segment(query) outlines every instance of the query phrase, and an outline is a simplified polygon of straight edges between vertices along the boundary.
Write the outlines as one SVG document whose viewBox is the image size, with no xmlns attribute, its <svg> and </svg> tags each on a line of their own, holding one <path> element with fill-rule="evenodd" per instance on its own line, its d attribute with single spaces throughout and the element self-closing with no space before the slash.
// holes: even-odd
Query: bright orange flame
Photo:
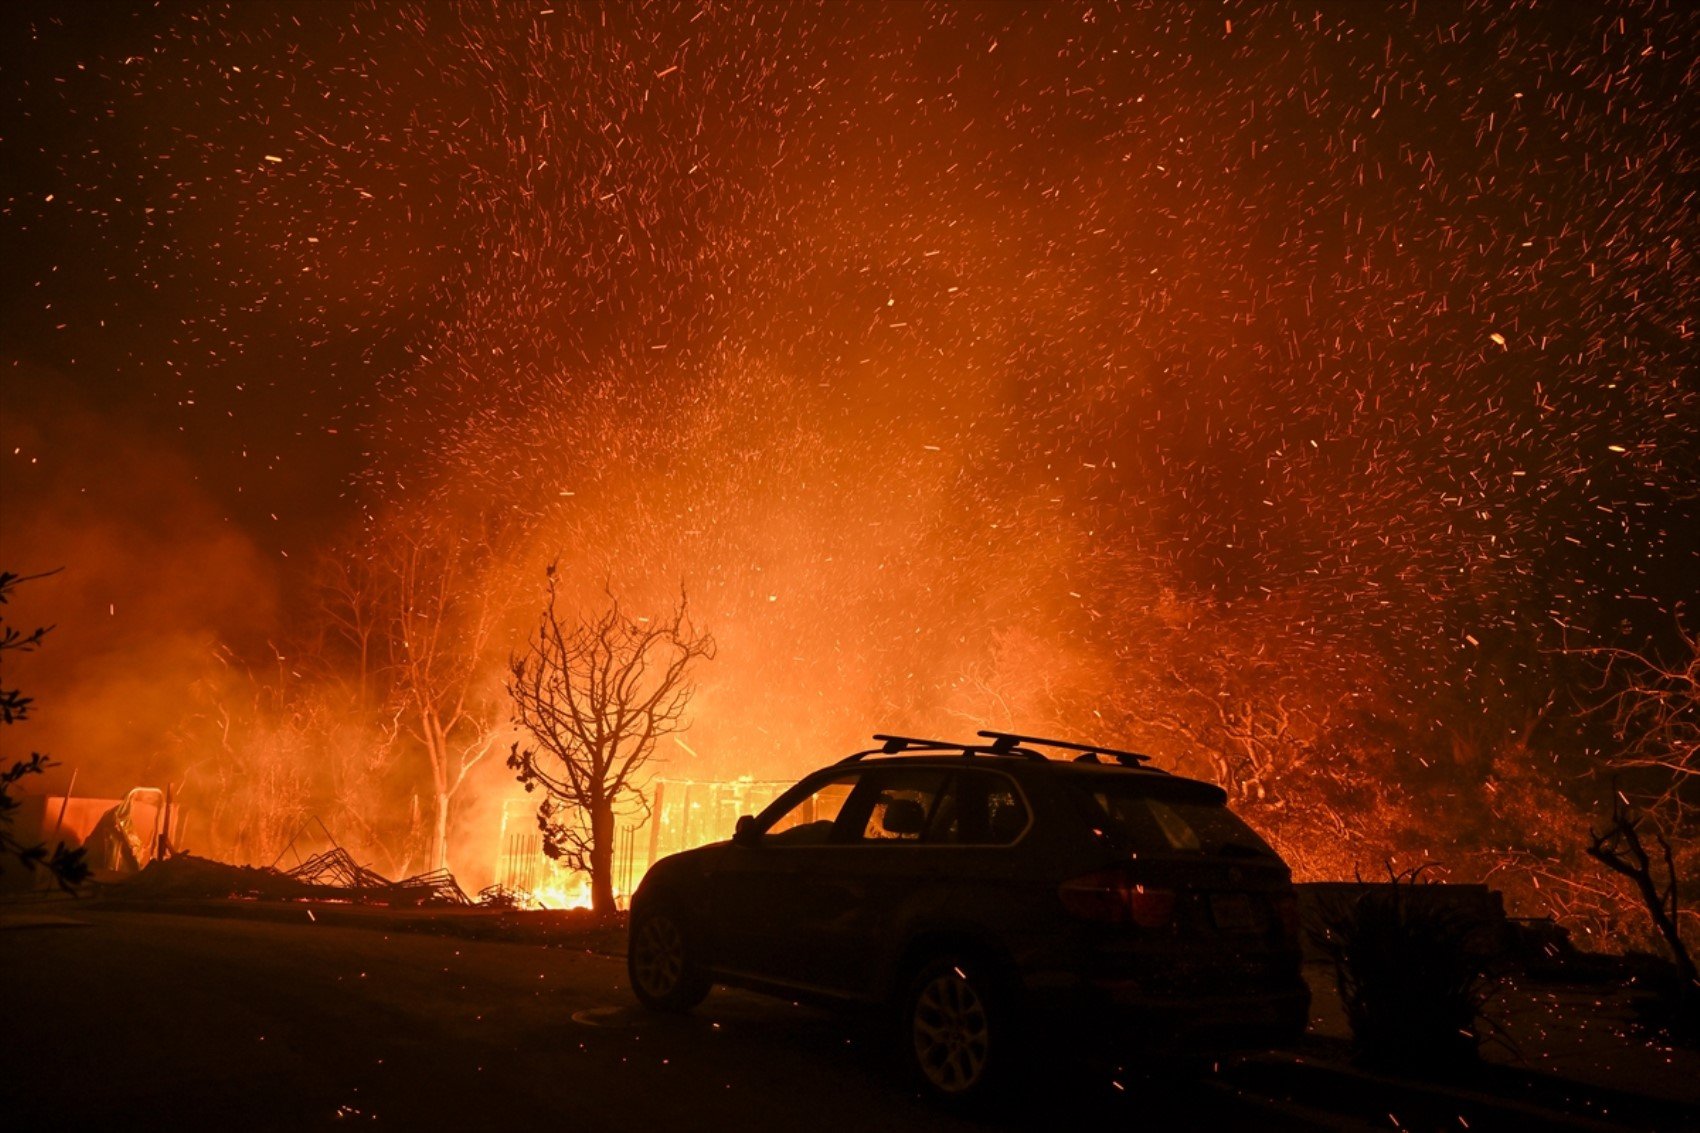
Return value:
<svg viewBox="0 0 1700 1133">
<path fill-rule="evenodd" d="M 569 874 L 561 876 L 521 893 L 522 899 L 545 909 L 589 909 L 593 907 L 592 888 L 588 877 L 581 874 Z M 617 904 L 624 905 L 625 894 L 616 889 L 615 896 Z"/>
</svg>

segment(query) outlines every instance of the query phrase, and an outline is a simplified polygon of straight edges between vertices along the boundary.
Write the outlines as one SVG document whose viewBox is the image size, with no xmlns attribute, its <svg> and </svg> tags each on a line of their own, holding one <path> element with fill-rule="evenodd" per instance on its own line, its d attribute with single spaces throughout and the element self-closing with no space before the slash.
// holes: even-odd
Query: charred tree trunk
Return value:
<svg viewBox="0 0 1700 1133">
<path fill-rule="evenodd" d="M 436 797 L 436 808 L 432 840 L 433 844 L 431 859 L 436 869 L 448 869 L 446 851 L 448 822 L 450 810 L 450 799 L 447 793 L 439 791 Z"/>
<path fill-rule="evenodd" d="M 617 909 L 613 885 L 613 852 L 616 822 L 612 806 L 605 800 L 594 804 L 592 816 L 592 844 L 590 850 L 590 867 L 593 911 L 600 917 L 612 914 Z"/>
<path fill-rule="evenodd" d="M 427 861 L 430 869 L 447 869 L 446 842 L 449 808 L 449 797 L 446 743 L 440 723 L 427 706 L 420 710 L 420 730 L 430 765 L 433 809 L 430 841 L 427 851 Z"/>
</svg>

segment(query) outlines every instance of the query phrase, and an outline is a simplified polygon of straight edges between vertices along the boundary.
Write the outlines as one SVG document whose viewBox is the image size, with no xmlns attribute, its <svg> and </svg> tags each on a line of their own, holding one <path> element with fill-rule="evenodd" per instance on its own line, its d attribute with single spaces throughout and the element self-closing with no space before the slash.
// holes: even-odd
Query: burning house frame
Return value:
<svg viewBox="0 0 1700 1133">
<path fill-rule="evenodd" d="M 730 837 L 739 816 L 759 812 L 792 785 L 791 781 L 742 778 L 727 780 L 659 778 L 652 782 L 649 813 L 617 824 L 613 860 L 613 878 L 616 895 L 622 907 L 653 863 L 671 854 Z M 496 884 L 511 892 L 525 894 L 548 907 L 588 907 L 590 900 L 589 878 L 563 867 L 545 855 L 542 835 L 537 823 L 535 800 L 528 797 L 504 801 L 495 871 Z"/>
</svg>

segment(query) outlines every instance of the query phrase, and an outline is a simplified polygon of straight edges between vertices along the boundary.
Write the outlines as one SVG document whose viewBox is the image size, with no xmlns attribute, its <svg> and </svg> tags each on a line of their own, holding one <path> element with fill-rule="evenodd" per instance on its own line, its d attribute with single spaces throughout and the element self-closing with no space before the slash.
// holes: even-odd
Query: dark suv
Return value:
<svg viewBox="0 0 1700 1133">
<path fill-rule="evenodd" d="M 634 991 L 644 1005 L 658 1010 L 688 1011 L 718 982 L 819 1001 L 895 1008 L 904 1054 L 924 1087 L 949 1099 L 982 1094 L 1021 1045 L 1053 1049 L 1074 1039 L 1102 1049 L 1146 1049 L 1203 1054 L 1290 1042 L 1305 1028 L 1310 997 L 1300 974 L 1298 908 L 1288 869 L 1278 855 L 1227 808 L 1220 788 L 1146 767 L 1146 757 L 1099 746 L 982 731 L 980 744 L 877 735 L 881 745 L 804 778 L 755 818 L 740 818 L 734 839 L 666 857 L 651 868 L 632 900 L 628 967 Z M 1047 759 L 1040 747 L 1073 757 Z"/>
</svg>

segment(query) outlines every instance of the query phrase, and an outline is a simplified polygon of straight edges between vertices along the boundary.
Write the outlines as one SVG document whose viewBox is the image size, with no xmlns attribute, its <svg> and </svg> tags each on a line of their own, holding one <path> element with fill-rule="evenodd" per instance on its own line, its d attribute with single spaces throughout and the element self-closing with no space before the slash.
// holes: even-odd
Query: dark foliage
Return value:
<svg viewBox="0 0 1700 1133">
<path fill-rule="evenodd" d="M 68 849 L 61 841 L 50 852 L 45 843 L 26 844 L 15 837 L 11 829 L 19 803 L 12 791 L 27 776 L 43 773 L 55 764 L 42 753 L 32 753 L 28 759 L 14 761 L 0 772 L 0 871 L 10 859 L 18 861 L 29 871 L 44 869 L 68 892 L 86 879 L 89 871 L 82 849 Z M 52 627 L 39 627 L 27 633 L 7 625 L 0 617 L 0 657 L 9 652 L 31 652 L 40 645 Z M 13 687 L 0 687 L 0 722 L 9 725 L 27 718 L 34 700 Z M 0 571 L 0 605 L 4 605 L 17 584 L 40 576 L 21 577 L 15 573 Z"/>
<path fill-rule="evenodd" d="M 1324 911 L 1310 931 L 1313 943 L 1334 963 L 1338 990 L 1351 1027 L 1356 1057 L 1366 1065 L 1397 1071 L 1437 1072 L 1469 1065 L 1477 1061 L 1481 1023 L 1492 992 L 1481 961 L 1468 946 L 1475 923 L 1454 909 L 1414 898 L 1420 870 L 1390 875 L 1390 885 Z"/>
</svg>

